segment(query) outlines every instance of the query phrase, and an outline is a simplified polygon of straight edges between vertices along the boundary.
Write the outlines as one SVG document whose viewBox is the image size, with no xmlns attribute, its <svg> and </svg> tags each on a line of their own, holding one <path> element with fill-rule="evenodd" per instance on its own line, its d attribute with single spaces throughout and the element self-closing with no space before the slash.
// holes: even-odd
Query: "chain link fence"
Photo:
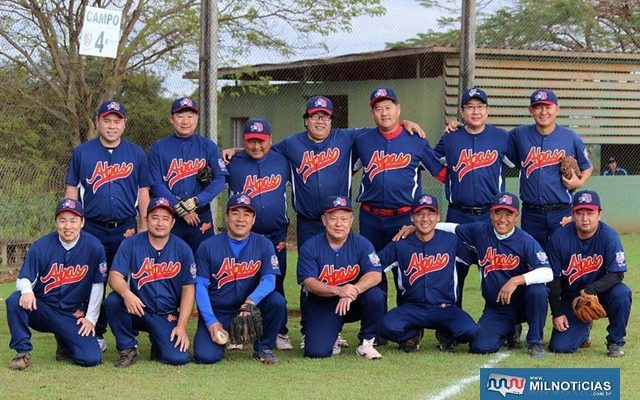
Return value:
<svg viewBox="0 0 640 400">
<path fill-rule="evenodd" d="M 196 72 L 172 68 L 171 62 L 150 62 L 133 73 L 112 63 L 85 57 L 75 58 L 83 65 L 61 65 L 49 55 L 52 44 L 41 39 L 33 45 L 34 52 L 22 53 L 15 48 L 16 37 L 0 35 L 0 186 L 0 270 L 14 270 L 19 266 L 29 243 L 52 229 L 54 204 L 63 194 L 68 161 L 73 147 L 95 135 L 92 120 L 95 108 L 103 99 L 113 97 L 125 103 L 129 112 L 125 137 L 147 150 L 150 144 L 173 131 L 167 118 L 172 100 L 179 95 L 197 96 Z M 553 88 L 560 99 L 560 123 L 577 131 L 586 143 L 594 164 L 594 175 L 587 186 L 605 193 L 605 219 L 623 231 L 634 231 L 638 225 L 640 158 L 640 56 L 633 50 L 591 51 L 587 49 L 536 49 L 535 42 L 515 48 L 485 46 L 478 49 L 474 83 L 488 91 L 491 109 L 488 122 L 506 129 L 532 122 L 527 106 L 530 93 L 537 88 Z M 278 64 L 265 64 L 242 68 L 222 68 L 219 74 L 221 85 L 219 96 L 218 141 L 221 149 L 241 144 L 241 125 L 247 118 L 261 116 L 271 120 L 275 142 L 304 129 L 302 117 L 306 98 L 320 93 L 333 99 L 336 111 L 334 127 L 356 127 L 373 125 L 368 106 L 369 93 L 378 86 L 391 86 L 399 94 L 403 118 L 417 122 L 428 131 L 431 144 L 437 144 L 444 122 L 457 118 L 459 67 L 457 43 L 444 37 L 439 45 L 405 47 L 326 58 L 314 58 Z M 37 38 L 41 34 L 26 13 L 18 26 L 24 37 Z M 443 198 L 443 187 L 431 177 L 424 177 L 423 189 Z M 0 8 L 0 32 L 10 32 L 7 5 Z M 116 80 L 101 75 L 101 68 L 114 68 L 122 77 Z M 512 171 L 506 187 L 517 193 L 517 171 Z M 627 175 L 599 176 L 612 167 L 623 168 Z M 89 88 L 56 84 L 73 79 Z M 289 206 L 291 220 L 290 237 L 294 238 L 295 214 Z M 359 175 L 353 178 L 354 197 L 359 188 Z M 537 32 L 541 29 L 532 19 L 530 32 Z M 56 51 L 69 52 L 62 41 Z M 30 69 L 39 64 L 39 77 Z M 67 101 L 69 96 L 79 96 L 76 102 Z M 143 62 L 134 56 L 127 63 Z M 358 49 L 358 39 L 354 39 L 353 48 Z M 227 200 L 224 193 L 218 200 Z"/>
</svg>

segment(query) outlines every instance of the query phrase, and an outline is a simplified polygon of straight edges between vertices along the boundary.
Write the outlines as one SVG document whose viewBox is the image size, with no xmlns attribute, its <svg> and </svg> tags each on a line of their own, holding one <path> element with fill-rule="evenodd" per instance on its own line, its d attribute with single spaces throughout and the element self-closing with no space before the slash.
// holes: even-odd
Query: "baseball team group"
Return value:
<svg viewBox="0 0 640 400">
<path fill-rule="evenodd" d="M 401 118 L 401 104 L 393 88 L 381 87 L 372 91 L 368 102 L 375 128 L 333 129 L 334 108 L 330 98 L 315 95 L 307 100 L 303 120 L 305 129 L 273 145 L 269 120 L 253 117 L 244 124 L 243 147 L 221 151 L 213 141 L 197 132 L 199 106 L 186 96 L 173 101 L 169 118 L 175 132 L 151 145 L 146 155 L 141 147 L 123 138 L 128 116 L 124 104 L 112 99 L 101 104 L 94 119 L 99 136 L 76 147 L 70 157 L 64 197 L 55 210 L 55 230 L 32 243 L 17 277 L 16 290 L 6 301 L 11 348 L 17 353 L 8 366 L 16 371 L 31 367 L 31 330 L 53 333 L 57 342 L 56 359 L 90 367 L 102 363 L 107 326 L 112 330 L 118 354 L 115 367 L 128 367 L 138 360 L 138 332 L 148 332 L 152 358 L 166 364 L 217 363 L 229 350 L 252 346 L 254 358 L 266 364 L 277 363 L 276 352 L 294 349 L 288 333 L 287 306 L 283 284 L 287 268 L 287 185 L 291 185 L 298 251 L 296 273 L 300 291 L 302 347 L 306 358 L 332 357 L 349 345 L 340 334 L 345 323 L 360 321 L 356 354 L 369 360 L 382 358 L 380 347 L 395 341 L 403 352 L 419 351 L 425 328 L 433 330 L 441 351 L 453 352 L 467 346 L 470 353 L 495 353 L 503 346 L 521 348 L 522 323 L 526 323 L 526 346 L 531 357 L 544 357 L 544 328 L 550 309 L 553 327 L 546 349 L 555 353 L 573 353 L 591 345 L 590 332 L 596 319 L 607 318 L 606 356 L 622 357 L 633 295 L 623 280 L 627 267 L 620 236 L 601 220 L 603 205 L 597 192 L 582 189 L 594 170 L 581 136 L 556 122 L 560 110 L 555 92 L 545 88 L 531 93 L 529 111 L 534 123 L 507 131 L 488 124 L 490 97 L 479 87 L 468 89 L 460 99 L 461 122 L 449 122 L 436 146 L 432 148 L 419 124 Z M 472 265 L 479 279 L 485 307 L 478 322 L 463 308 L 464 284 Z M 447 204 L 446 221 L 442 223 L 437 196 L 423 192 L 421 172 L 425 170 L 443 185 Z M 230 193 L 224 214 L 225 230 L 216 234 L 210 203 L 226 188 Z M 358 202 L 359 233 L 353 232 L 352 177 L 361 174 Z M 519 196 L 505 190 L 505 168 L 519 168 Z M 195 335 L 190 337 L 187 324 L 196 305 L 198 322 Z M 395 290 L 395 305 L 388 305 L 388 293 Z"/>
</svg>

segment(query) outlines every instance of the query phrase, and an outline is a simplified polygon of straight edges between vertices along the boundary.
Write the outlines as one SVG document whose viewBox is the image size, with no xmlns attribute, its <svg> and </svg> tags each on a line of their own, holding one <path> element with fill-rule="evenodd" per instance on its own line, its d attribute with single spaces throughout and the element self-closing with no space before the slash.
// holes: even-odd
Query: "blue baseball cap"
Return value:
<svg viewBox="0 0 640 400">
<path fill-rule="evenodd" d="M 147 208 L 147 214 L 151 213 L 154 210 L 158 208 L 163 208 L 170 212 L 172 214 L 174 213 L 174 209 L 168 199 L 163 197 L 158 197 L 151 199 Z"/>
<path fill-rule="evenodd" d="M 195 101 L 187 97 L 182 97 L 175 100 L 172 104 L 171 110 L 171 114 L 174 114 L 178 112 L 186 110 L 190 110 L 198 114 L 199 110 L 197 104 Z"/>
<path fill-rule="evenodd" d="M 519 200 L 517 196 L 511 193 L 503 192 L 496 195 L 494 199 L 490 208 L 491 211 L 501 209 L 505 209 L 514 212 L 519 212 Z"/>
<path fill-rule="evenodd" d="M 102 103 L 99 108 L 97 114 L 98 117 L 102 117 L 109 114 L 116 114 L 123 118 L 127 117 L 126 109 L 123 103 L 113 100 L 107 100 Z"/>
<path fill-rule="evenodd" d="M 247 120 L 244 125 L 243 136 L 245 140 L 256 139 L 263 140 L 268 140 L 271 136 L 271 130 L 269 122 L 263 118 L 253 118 Z"/>
<path fill-rule="evenodd" d="M 248 195 L 241 193 L 235 194 L 230 197 L 227 204 L 227 211 L 237 208 L 241 208 L 242 207 L 246 208 L 250 210 L 255 214 L 255 210 L 252 205 L 251 199 Z"/>
<path fill-rule="evenodd" d="M 412 207 L 412 212 L 417 213 L 423 209 L 428 208 L 436 212 L 439 210 L 438 203 L 436 198 L 432 196 L 427 194 L 422 195 L 418 196 L 414 199 Z"/>
<path fill-rule="evenodd" d="M 541 104 L 558 104 L 557 98 L 555 94 L 552 90 L 548 89 L 538 89 L 532 93 L 530 100 L 530 105 Z"/>
<path fill-rule="evenodd" d="M 311 115 L 318 112 L 323 112 L 329 115 L 333 115 L 333 106 L 332 102 L 329 98 L 322 96 L 314 96 L 309 98 L 306 105 L 306 110 L 305 115 Z"/>
<path fill-rule="evenodd" d="M 572 211 L 577 211 L 581 209 L 588 209 L 594 211 L 601 211 L 601 205 L 598 193 L 594 191 L 585 190 L 575 193 L 573 201 Z"/>
<path fill-rule="evenodd" d="M 473 87 L 464 92 L 462 96 L 460 105 L 463 106 L 472 99 L 475 98 L 481 101 L 485 104 L 488 104 L 488 97 L 486 93 L 481 88 Z"/>
<path fill-rule="evenodd" d="M 337 210 L 341 210 L 352 211 L 351 201 L 348 197 L 344 196 L 330 196 L 325 199 L 324 204 L 324 212 L 329 213 Z"/>
<path fill-rule="evenodd" d="M 57 205 L 55 214 L 56 218 L 60 213 L 67 211 L 75 214 L 78 216 L 83 217 L 84 215 L 82 203 L 80 201 L 68 198 L 63 198 Z"/>
<path fill-rule="evenodd" d="M 370 97 L 370 102 L 369 104 L 372 108 L 377 102 L 385 100 L 390 100 L 395 103 L 398 104 L 398 99 L 395 93 L 392 88 L 386 87 L 376 88 L 371 94 Z"/>
</svg>

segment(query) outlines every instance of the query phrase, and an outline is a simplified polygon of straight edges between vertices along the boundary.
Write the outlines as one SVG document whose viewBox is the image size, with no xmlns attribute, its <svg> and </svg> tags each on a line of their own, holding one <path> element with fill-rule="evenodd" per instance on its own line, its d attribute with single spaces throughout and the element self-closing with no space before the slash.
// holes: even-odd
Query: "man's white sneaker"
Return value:
<svg viewBox="0 0 640 400">
<path fill-rule="evenodd" d="M 376 350 L 373 344 L 376 338 L 372 338 L 370 339 L 366 339 L 357 347 L 356 352 L 357 355 L 362 356 L 369 360 L 377 359 L 381 359 L 382 355 Z"/>
<path fill-rule="evenodd" d="M 293 348 L 291 341 L 288 335 L 284 334 L 278 334 L 276 338 L 276 348 L 279 350 L 292 350 Z"/>
<path fill-rule="evenodd" d="M 343 338 L 342 337 L 340 332 L 338 335 L 338 337 L 337 342 L 340 347 L 343 348 L 349 347 L 349 344 L 347 340 Z"/>
<path fill-rule="evenodd" d="M 341 348 L 339 344 L 340 339 L 339 335 L 333 346 L 332 355 L 339 355 L 341 352 Z"/>
<path fill-rule="evenodd" d="M 107 347 L 107 345 L 105 339 L 101 337 L 98 337 L 97 340 L 99 347 L 101 351 L 101 352 L 105 352 Z"/>
</svg>

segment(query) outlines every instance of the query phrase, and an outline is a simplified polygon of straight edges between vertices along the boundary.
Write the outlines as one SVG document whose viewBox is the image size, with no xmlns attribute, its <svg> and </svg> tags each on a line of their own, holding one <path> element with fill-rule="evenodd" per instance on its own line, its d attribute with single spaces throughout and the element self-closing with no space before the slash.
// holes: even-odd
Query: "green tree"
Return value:
<svg viewBox="0 0 640 400">
<path fill-rule="evenodd" d="M 195 0 L 3 0 L 0 4 L 0 62 L 23 70 L 34 85 L 42 89 L 35 92 L 24 92 L 25 105 L 31 111 L 42 110 L 68 128 L 60 139 L 73 146 L 94 135 L 92 122 L 95 108 L 101 100 L 114 96 L 122 87 L 125 77 L 139 71 L 154 71 L 160 67 L 178 70 L 195 66 L 197 59 L 200 2 Z M 377 0 L 249 0 L 245 1 L 219 0 L 220 52 L 222 60 L 233 61 L 234 57 L 250 48 L 267 48 L 289 56 L 302 46 L 318 45 L 314 40 L 335 31 L 350 29 L 350 19 L 363 14 L 381 14 L 384 10 Z M 80 56 L 79 45 L 84 13 L 87 6 L 92 6 L 122 10 L 122 33 L 116 59 L 103 59 Z M 278 36 L 284 29 L 292 32 L 291 41 Z"/>
<path fill-rule="evenodd" d="M 592 0 L 550 0 L 546 1 L 520 0 L 491 12 L 490 1 L 478 1 L 478 19 L 476 41 L 479 47 L 513 48 L 543 50 L 610 52 L 622 52 L 631 53 L 640 51 L 640 1 Z M 424 45 L 457 45 L 461 10 L 449 7 L 450 2 L 444 2 L 437 0 L 423 0 L 418 2 L 427 8 L 437 7 L 447 15 L 439 20 L 440 27 L 448 30 L 441 32 L 430 31 L 403 42 L 386 44 L 390 47 Z"/>
</svg>

